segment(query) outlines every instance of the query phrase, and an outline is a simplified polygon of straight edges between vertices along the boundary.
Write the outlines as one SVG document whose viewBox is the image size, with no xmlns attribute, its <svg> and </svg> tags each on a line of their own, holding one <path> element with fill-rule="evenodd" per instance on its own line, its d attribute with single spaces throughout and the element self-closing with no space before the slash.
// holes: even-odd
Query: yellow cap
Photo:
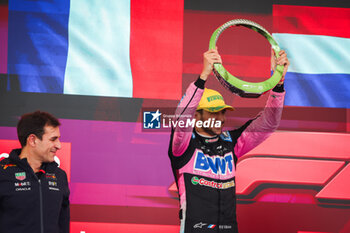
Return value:
<svg viewBox="0 0 350 233">
<path fill-rule="evenodd" d="M 201 109 L 205 110 L 209 112 L 218 112 L 222 110 L 227 109 L 233 111 L 234 109 L 232 106 L 228 105 L 226 105 L 222 96 L 220 93 L 214 90 L 205 88 L 201 99 L 199 104 L 197 108 L 197 110 L 201 110 Z"/>
</svg>

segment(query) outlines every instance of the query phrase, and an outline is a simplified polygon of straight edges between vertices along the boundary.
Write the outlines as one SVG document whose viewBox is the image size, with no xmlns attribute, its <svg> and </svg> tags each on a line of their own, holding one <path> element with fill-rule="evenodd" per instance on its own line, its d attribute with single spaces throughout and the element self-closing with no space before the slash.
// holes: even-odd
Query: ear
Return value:
<svg viewBox="0 0 350 233">
<path fill-rule="evenodd" d="M 27 145 L 32 146 L 30 147 L 35 147 L 36 143 L 36 140 L 37 138 L 34 134 L 30 134 L 27 138 Z"/>
</svg>

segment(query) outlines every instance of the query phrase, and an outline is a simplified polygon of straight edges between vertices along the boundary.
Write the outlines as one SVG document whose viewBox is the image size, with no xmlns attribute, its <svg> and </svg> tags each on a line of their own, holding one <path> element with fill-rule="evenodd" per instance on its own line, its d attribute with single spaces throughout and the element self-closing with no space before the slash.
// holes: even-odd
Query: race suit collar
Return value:
<svg viewBox="0 0 350 233">
<path fill-rule="evenodd" d="M 218 135 L 214 136 L 208 136 L 201 134 L 195 130 L 195 133 L 202 138 L 202 140 L 206 143 L 213 143 L 218 141 L 219 140 L 219 136 Z"/>
<path fill-rule="evenodd" d="M 19 155 L 20 155 L 22 150 L 20 149 L 15 149 L 13 150 L 12 150 L 9 156 L 10 161 L 11 161 L 15 164 L 16 164 L 26 170 L 30 170 L 31 171 L 32 169 L 29 164 L 27 160 L 27 158 L 20 159 Z M 45 171 L 50 170 L 54 170 L 59 165 L 55 162 L 50 162 L 52 163 L 42 163 L 41 169 Z"/>
</svg>

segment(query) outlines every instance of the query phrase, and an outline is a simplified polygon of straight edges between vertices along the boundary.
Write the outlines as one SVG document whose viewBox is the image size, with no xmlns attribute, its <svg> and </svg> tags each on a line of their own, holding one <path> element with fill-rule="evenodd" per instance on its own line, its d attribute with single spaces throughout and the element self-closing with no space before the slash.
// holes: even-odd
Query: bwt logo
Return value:
<svg viewBox="0 0 350 233">
<path fill-rule="evenodd" d="M 160 118 L 161 114 L 158 109 L 157 111 L 149 112 L 144 112 L 143 115 L 143 128 L 146 129 L 157 129 L 161 128 L 161 122 Z"/>
<path fill-rule="evenodd" d="M 197 170 L 207 172 L 205 171 L 210 171 L 215 174 L 217 174 L 226 175 L 227 171 L 228 170 L 231 174 L 233 170 L 233 156 L 232 152 L 228 153 L 223 157 L 219 156 L 210 156 L 206 155 L 201 151 L 197 151 L 195 157 L 196 155 L 195 160 L 194 169 Z"/>
</svg>

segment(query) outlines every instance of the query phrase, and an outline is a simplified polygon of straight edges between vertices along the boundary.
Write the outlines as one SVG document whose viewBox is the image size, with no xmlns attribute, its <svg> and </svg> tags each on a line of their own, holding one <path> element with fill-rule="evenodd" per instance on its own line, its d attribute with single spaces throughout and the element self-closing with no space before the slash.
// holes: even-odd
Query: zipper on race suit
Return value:
<svg viewBox="0 0 350 233">
<path fill-rule="evenodd" d="M 42 186 L 41 181 L 38 177 L 39 186 L 39 190 L 40 202 L 40 229 L 41 233 L 44 233 L 43 216 L 43 203 L 42 190 Z"/>
<path fill-rule="evenodd" d="M 40 178 L 36 175 L 34 171 L 32 170 L 34 176 L 38 182 L 39 186 L 39 198 L 40 204 L 39 202 L 40 206 L 40 233 L 44 233 L 44 229 L 43 212 L 43 203 L 42 188 L 42 184 Z"/>
</svg>

